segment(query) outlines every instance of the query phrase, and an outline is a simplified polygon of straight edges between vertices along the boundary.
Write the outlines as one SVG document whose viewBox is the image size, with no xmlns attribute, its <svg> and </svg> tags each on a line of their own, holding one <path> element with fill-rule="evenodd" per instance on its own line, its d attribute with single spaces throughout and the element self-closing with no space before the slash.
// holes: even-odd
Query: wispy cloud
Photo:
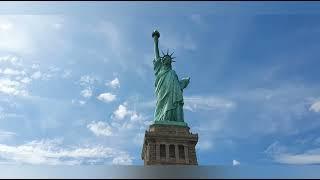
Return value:
<svg viewBox="0 0 320 180">
<path fill-rule="evenodd" d="M 42 74 L 40 71 L 38 71 L 34 72 L 31 76 L 32 77 L 30 78 L 37 79 L 41 78 Z"/>
<path fill-rule="evenodd" d="M 148 117 L 134 110 L 128 108 L 128 104 L 127 102 L 123 102 L 125 103 L 119 105 L 117 109 L 114 111 L 112 117 L 111 115 L 111 119 L 116 120 L 113 122 L 117 123 L 122 122 L 121 128 L 127 128 L 129 129 L 136 125 L 148 125 L 149 122 L 144 120 L 148 119 L 146 118 Z"/>
<path fill-rule="evenodd" d="M 294 164 L 298 165 L 298 164 L 302 165 L 311 164 L 320 164 L 320 148 L 310 148 L 302 152 L 290 152 L 291 149 L 291 151 L 295 149 L 295 151 L 297 151 L 296 147 L 292 149 L 289 147 L 282 145 L 277 141 L 267 147 L 267 148 L 264 152 L 274 160 L 275 162 L 283 164 Z"/>
<path fill-rule="evenodd" d="M 21 75 L 25 75 L 26 73 L 26 72 L 22 70 L 22 71 L 17 70 L 9 68 L 7 68 L 3 70 L 2 73 L 2 74 L 12 76 L 10 75 L 14 76 Z"/>
<path fill-rule="evenodd" d="M 61 76 L 63 78 L 67 78 L 71 77 L 72 71 L 73 70 L 64 70 Z"/>
<path fill-rule="evenodd" d="M 111 136 L 112 134 L 112 128 L 108 123 L 101 121 L 99 121 L 97 122 L 94 121 L 92 122 L 91 123 L 87 125 L 87 129 L 88 128 L 97 136 Z"/>
<path fill-rule="evenodd" d="M 82 76 L 81 76 L 79 81 L 80 87 L 81 85 L 84 89 L 80 92 L 81 96 L 85 97 L 86 98 L 90 98 L 93 94 L 93 92 L 94 84 L 98 82 L 98 78 L 94 76 L 86 75 Z"/>
<path fill-rule="evenodd" d="M 100 94 L 97 98 L 98 100 L 108 103 L 108 102 L 112 102 L 112 101 L 116 100 L 116 95 L 115 95 L 111 93 L 104 93 Z"/>
<path fill-rule="evenodd" d="M 89 75 L 83 75 L 82 77 L 81 75 L 79 82 L 80 80 L 80 85 L 81 85 L 85 86 L 94 84 L 97 80 L 97 78 Z"/>
<path fill-rule="evenodd" d="M 320 101 L 318 101 L 314 102 L 310 107 L 309 110 L 312 111 L 316 112 L 320 112 Z"/>
<path fill-rule="evenodd" d="M 225 110 L 229 109 L 234 108 L 236 107 L 236 103 L 233 101 L 219 97 L 215 97 L 209 96 L 210 97 L 204 96 L 193 96 L 189 97 L 186 97 L 184 98 L 185 104 L 184 108 L 191 111 L 202 110 L 214 110 L 221 109 Z"/>
<path fill-rule="evenodd" d="M 28 84 L 33 80 L 28 77 L 25 77 L 19 81 L 23 82 L 22 83 Z"/>
<path fill-rule="evenodd" d="M 133 158 L 131 157 L 127 154 L 121 154 L 121 155 L 113 159 L 112 163 L 115 165 L 131 165 L 132 163 Z"/>
<path fill-rule="evenodd" d="M 233 166 L 236 166 L 240 165 L 240 162 L 236 160 L 233 160 L 232 163 Z"/>
<path fill-rule="evenodd" d="M 24 84 L 23 84 L 18 81 L 11 80 L 7 78 L 4 78 L 0 79 L 0 93 L 9 94 L 7 95 L 22 96 L 28 96 L 28 92 L 25 88 Z"/>
<path fill-rule="evenodd" d="M 80 93 L 83 97 L 88 98 L 90 98 L 91 97 L 93 93 L 91 88 L 89 86 L 88 88 L 81 91 Z"/>
<path fill-rule="evenodd" d="M 0 144 L 0 160 L 6 162 L 13 162 L 21 164 L 38 164 L 61 165 L 59 164 L 67 165 L 86 164 L 99 163 L 122 164 L 132 164 L 132 157 L 125 152 L 120 150 L 107 147 L 99 145 L 93 146 L 89 145 L 85 146 L 62 147 L 62 139 L 46 139 L 44 140 L 36 141 L 32 141 L 21 145 L 15 146 L 11 146 L 3 144 Z"/>
<path fill-rule="evenodd" d="M 86 104 L 88 102 L 81 100 L 77 100 L 73 99 L 72 98 L 71 103 L 74 104 L 82 106 Z"/>
<path fill-rule="evenodd" d="M 320 148 L 316 149 L 313 149 L 300 154 L 283 154 L 277 155 L 274 157 L 277 162 L 285 164 L 320 164 Z"/>
<path fill-rule="evenodd" d="M 208 96 L 198 95 L 194 95 L 192 96 L 188 96 L 184 97 L 184 109 L 194 112 L 196 111 L 203 110 L 209 111 L 216 110 L 230 110 L 236 108 L 237 103 L 235 101 L 228 98 L 221 97 L 217 96 Z M 156 104 L 156 100 L 151 100 L 153 101 L 138 102 L 136 105 L 141 108 L 154 108 Z"/>
<path fill-rule="evenodd" d="M 1 141 L 5 140 L 10 139 L 15 136 L 16 136 L 16 133 L 7 131 L 0 130 L 0 141 Z"/>
<path fill-rule="evenodd" d="M 106 87 L 107 86 L 114 88 L 120 88 L 120 82 L 118 78 L 116 78 L 111 81 L 106 83 Z"/>
<path fill-rule="evenodd" d="M 11 63 L 9 64 L 20 66 L 21 64 L 21 59 L 16 56 L 11 55 L 7 55 L 5 56 L 1 56 L 0 58 L 0 62 L 3 63 Z"/>
<path fill-rule="evenodd" d="M 86 101 L 78 100 L 80 101 L 78 101 L 80 105 L 85 105 L 86 103 Z"/>
</svg>

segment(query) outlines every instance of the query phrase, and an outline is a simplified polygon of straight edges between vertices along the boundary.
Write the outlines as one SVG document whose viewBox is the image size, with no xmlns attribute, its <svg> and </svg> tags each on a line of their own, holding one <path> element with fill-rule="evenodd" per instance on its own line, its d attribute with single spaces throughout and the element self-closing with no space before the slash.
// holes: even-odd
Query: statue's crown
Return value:
<svg viewBox="0 0 320 180">
<path fill-rule="evenodd" d="M 172 56 L 174 53 L 173 51 L 169 56 L 169 51 L 168 49 L 166 54 L 162 51 L 161 50 L 163 57 L 161 58 L 169 57 L 170 58 L 172 62 L 176 62 L 172 60 L 175 58 L 177 58 Z"/>
</svg>

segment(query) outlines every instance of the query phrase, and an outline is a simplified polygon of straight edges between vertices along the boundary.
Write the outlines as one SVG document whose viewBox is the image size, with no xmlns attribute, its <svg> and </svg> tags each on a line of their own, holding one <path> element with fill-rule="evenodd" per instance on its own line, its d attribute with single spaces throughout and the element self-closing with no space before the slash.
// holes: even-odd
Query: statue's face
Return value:
<svg viewBox="0 0 320 180">
<path fill-rule="evenodd" d="M 172 57 L 166 56 L 163 58 L 163 64 L 166 65 L 170 65 L 172 61 L 171 58 Z"/>
</svg>

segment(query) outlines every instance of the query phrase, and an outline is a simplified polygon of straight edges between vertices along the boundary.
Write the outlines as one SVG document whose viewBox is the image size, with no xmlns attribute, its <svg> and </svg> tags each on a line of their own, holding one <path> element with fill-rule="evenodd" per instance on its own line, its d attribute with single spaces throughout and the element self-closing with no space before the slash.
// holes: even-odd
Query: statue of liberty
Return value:
<svg viewBox="0 0 320 180">
<path fill-rule="evenodd" d="M 183 89 L 187 87 L 190 81 L 190 78 L 186 78 L 179 80 L 176 72 L 172 68 L 171 62 L 176 62 L 172 60 L 176 57 L 172 57 L 173 53 L 169 55 L 169 51 L 165 55 L 162 51 L 162 58 L 159 54 L 158 40 L 161 34 L 156 30 L 151 34 L 154 39 L 154 43 L 155 59 L 153 60 L 155 75 L 155 92 L 157 99 L 155 112 L 154 116 L 155 120 L 155 124 L 164 124 L 175 125 L 188 126 L 184 121 L 183 104 L 184 106 L 183 95 Z"/>
</svg>

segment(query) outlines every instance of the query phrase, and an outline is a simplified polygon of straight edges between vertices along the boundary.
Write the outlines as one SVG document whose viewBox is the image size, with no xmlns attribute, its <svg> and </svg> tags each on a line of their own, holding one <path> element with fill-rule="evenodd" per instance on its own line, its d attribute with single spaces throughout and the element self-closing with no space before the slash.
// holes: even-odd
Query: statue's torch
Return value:
<svg viewBox="0 0 320 180">
<path fill-rule="evenodd" d="M 152 34 L 152 36 L 155 40 L 155 37 L 157 40 L 160 36 L 160 33 L 156 30 L 154 30 Z"/>
<path fill-rule="evenodd" d="M 155 50 L 154 48 L 155 52 L 155 58 L 158 59 L 160 58 L 159 50 L 158 45 L 158 40 L 160 36 L 160 33 L 156 30 L 154 30 L 152 34 L 152 36 L 154 39 L 155 47 L 154 45 Z"/>
</svg>

